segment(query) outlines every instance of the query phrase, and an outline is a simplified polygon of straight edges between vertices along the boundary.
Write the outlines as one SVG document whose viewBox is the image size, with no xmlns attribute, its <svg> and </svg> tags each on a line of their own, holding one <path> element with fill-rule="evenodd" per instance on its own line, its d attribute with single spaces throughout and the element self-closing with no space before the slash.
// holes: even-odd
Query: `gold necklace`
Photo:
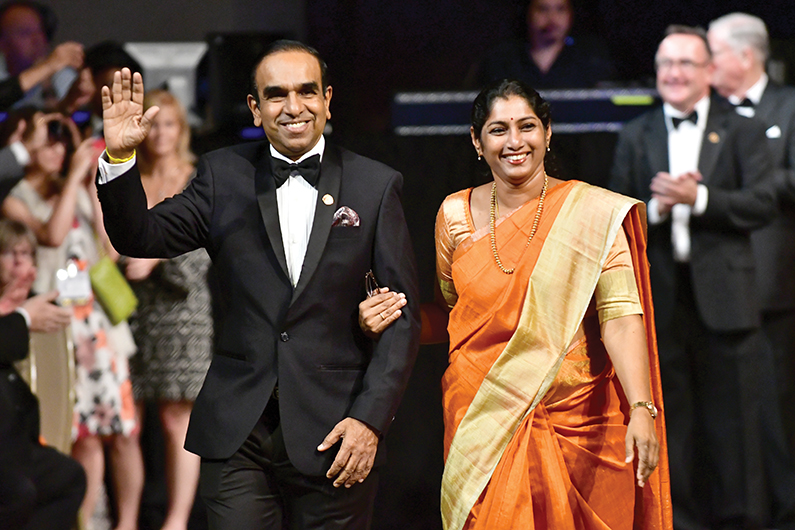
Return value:
<svg viewBox="0 0 795 530">
<path fill-rule="evenodd" d="M 496 264 L 502 272 L 509 275 L 514 273 L 515 268 L 506 269 L 502 263 L 497 251 L 495 230 L 497 202 L 496 193 L 496 181 L 492 186 L 491 195 L 489 231 L 491 247 Z M 544 182 L 540 196 L 538 206 L 529 237 L 524 248 L 527 249 L 537 230 L 543 208 L 545 198 L 548 187 L 548 176 L 545 172 L 544 177 Z"/>
</svg>

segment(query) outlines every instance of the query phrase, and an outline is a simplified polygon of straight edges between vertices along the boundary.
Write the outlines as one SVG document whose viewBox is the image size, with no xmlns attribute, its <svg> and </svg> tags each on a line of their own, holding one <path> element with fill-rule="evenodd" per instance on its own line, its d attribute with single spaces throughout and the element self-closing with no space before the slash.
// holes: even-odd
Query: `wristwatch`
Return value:
<svg viewBox="0 0 795 530">
<path fill-rule="evenodd" d="M 658 416 L 658 410 L 652 401 L 640 401 L 632 404 L 630 408 L 630 414 L 637 408 L 643 407 L 647 409 L 653 420 Z"/>
</svg>

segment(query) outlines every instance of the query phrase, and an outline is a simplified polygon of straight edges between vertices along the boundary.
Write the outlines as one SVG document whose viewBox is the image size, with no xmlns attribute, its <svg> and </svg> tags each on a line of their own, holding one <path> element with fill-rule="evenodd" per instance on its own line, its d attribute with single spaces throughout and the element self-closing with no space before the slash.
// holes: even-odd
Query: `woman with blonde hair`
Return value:
<svg viewBox="0 0 795 530">
<path fill-rule="evenodd" d="M 126 258 L 126 273 L 139 299 L 139 307 L 131 323 L 139 353 L 131 361 L 133 388 L 141 412 L 144 399 L 157 401 L 165 445 L 165 470 L 168 494 L 168 507 L 163 529 L 186 529 L 198 482 L 200 459 L 183 448 L 188 422 L 194 401 L 201 387 L 210 362 L 212 342 L 212 323 L 207 275 L 210 262 L 205 250 L 201 249 L 170 260 L 140 259 Z M 184 108 L 172 94 L 162 89 L 148 92 L 144 102 L 146 108 L 156 106 L 160 108 L 148 137 L 139 147 L 138 160 L 142 182 L 150 207 L 182 191 L 195 173 L 194 156 L 190 150 L 190 132 Z"/>
</svg>

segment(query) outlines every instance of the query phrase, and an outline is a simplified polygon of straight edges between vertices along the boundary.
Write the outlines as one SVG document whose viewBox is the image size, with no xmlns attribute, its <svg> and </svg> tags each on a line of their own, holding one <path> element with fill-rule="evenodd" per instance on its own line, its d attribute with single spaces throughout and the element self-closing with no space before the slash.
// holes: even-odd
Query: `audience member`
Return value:
<svg viewBox="0 0 795 530">
<path fill-rule="evenodd" d="M 122 44 L 114 41 L 104 41 L 91 47 L 86 51 L 85 64 L 91 73 L 92 83 L 96 89 L 90 102 L 91 118 L 91 134 L 97 137 L 102 137 L 102 116 L 101 87 L 112 85 L 114 73 L 125 67 L 134 72 L 142 72 L 141 66 L 124 48 Z"/>
<path fill-rule="evenodd" d="M 764 123 L 768 145 L 776 174 L 774 181 L 780 214 L 770 225 L 752 233 L 752 242 L 756 259 L 757 282 L 762 311 L 762 328 L 771 346 L 772 356 L 757 359 L 761 377 L 758 413 L 764 423 L 761 431 L 765 464 L 770 483 L 768 487 L 778 511 L 774 516 L 773 525 L 795 524 L 795 477 L 791 457 L 795 449 L 795 414 L 781 415 L 781 410 L 788 410 L 795 396 L 795 279 L 792 273 L 795 262 L 795 134 L 795 89 L 773 83 L 764 71 L 770 48 L 767 29 L 762 19 L 743 13 L 732 13 L 714 21 L 709 25 L 708 38 L 713 54 L 715 69 L 712 84 L 721 95 L 728 98 L 739 114 L 756 118 Z M 782 417 L 786 421 L 787 435 L 782 432 Z"/>
<path fill-rule="evenodd" d="M 157 400 L 165 446 L 165 471 L 168 494 L 168 508 L 162 529 L 186 529 L 199 479 L 200 458 L 183 448 L 191 411 L 210 364 L 213 326 L 207 277 L 210 261 L 205 249 L 199 249 L 169 260 L 126 258 L 126 273 L 139 299 L 139 305 L 131 324 L 138 352 L 131 360 L 131 376 L 136 400 Z M 144 98 L 145 109 L 157 106 L 160 110 L 154 119 L 150 133 L 138 149 L 138 162 L 149 208 L 181 192 L 195 174 L 194 157 L 189 149 L 190 133 L 185 109 L 174 96 L 164 90 L 152 90 Z M 142 402 L 138 408 L 143 413 Z"/>
<path fill-rule="evenodd" d="M 28 298 L 28 293 L 36 274 L 35 263 L 36 240 L 30 229 L 20 222 L 0 219 L 0 343 L 0 527 L 5 529 L 28 530 L 67 530 L 72 527 L 86 488 L 85 474 L 78 463 L 54 449 L 41 444 L 39 430 L 39 406 L 38 401 L 12 364 L 27 357 L 29 346 L 29 330 L 49 332 L 64 328 L 70 321 L 70 312 L 51 303 L 58 293 L 54 292 Z"/>
<path fill-rule="evenodd" d="M 130 436 L 137 428 L 131 384 L 128 377 L 127 356 L 135 350 L 128 328 L 112 326 L 101 307 L 94 299 L 87 276 L 87 269 L 98 260 L 97 231 L 101 226 L 95 191 L 89 191 L 98 150 L 91 139 L 80 142 L 75 125 L 65 118 L 59 122 L 64 128 L 31 154 L 31 163 L 26 170 L 25 178 L 14 188 L 3 204 L 3 213 L 8 217 L 23 222 L 32 229 L 39 243 L 39 274 L 34 285 L 37 292 L 47 292 L 57 286 L 56 274 L 59 269 L 75 268 L 85 281 L 71 284 L 76 288 L 63 303 L 72 305 L 71 331 L 76 355 L 76 395 L 73 455 L 83 466 L 87 475 L 88 487 L 81 510 L 84 518 L 91 518 L 104 476 L 103 442 L 111 442 L 110 460 L 117 498 L 120 529 L 136 528 L 142 482 L 140 449 Z M 66 160 L 67 144 L 77 146 L 70 160 Z"/>
<path fill-rule="evenodd" d="M 74 91 L 69 91 L 78 78 L 78 73 L 83 61 L 83 46 L 72 41 L 59 45 L 50 53 L 50 44 L 57 24 L 54 13 L 47 6 L 28 0 L 9 0 L 0 6 L 0 48 L 4 61 L 0 66 L 0 79 L 14 78 L 3 86 L 0 94 L 14 100 L 22 99 L 21 105 L 34 105 L 40 108 L 48 107 L 53 108 L 64 99 L 78 100 L 69 102 L 67 106 L 71 108 L 85 102 L 86 97 L 79 82 Z"/>
<path fill-rule="evenodd" d="M 523 81 L 536 88 L 583 88 L 594 87 L 600 82 L 610 80 L 615 73 L 604 44 L 596 38 L 584 36 L 576 38 L 570 35 L 573 19 L 573 11 L 571 0 L 530 0 L 523 11 L 526 34 L 514 39 L 506 40 L 487 52 L 483 59 L 470 71 L 466 84 L 481 87 L 491 81 L 504 78 L 513 78 Z"/>
<path fill-rule="evenodd" d="M 30 154 L 36 151 L 48 141 L 48 127 L 50 122 L 60 119 L 61 115 L 57 114 L 45 115 L 37 112 L 31 119 L 31 128 L 28 128 L 25 121 L 21 120 L 13 131 L 7 123 L 4 129 L 5 146 L 0 151 L 0 202 L 5 199 L 10 191 L 24 176 L 25 167 L 30 163 L 31 158 Z"/>
<path fill-rule="evenodd" d="M 759 330 L 760 316 L 750 232 L 767 224 L 775 215 L 775 197 L 769 185 L 772 169 L 761 123 L 739 116 L 721 97 L 711 95 L 710 88 L 714 67 L 705 32 L 699 28 L 670 26 L 656 53 L 657 87 L 664 104 L 629 123 L 620 133 L 610 185 L 615 190 L 648 202 L 649 240 L 648 250 L 655 307 L 663 388 L 668 415 L 668 445 L 671 463 L 671 480 L 675 528 L 743 528 L 752 523 L 746 481 L 749 457 L 760 449 L 749 445 L 745 430 L 754 428 L 755 418 L 746 417 L 747 403 L 757 381 L 747 376 L 749 366 L 766 345 Z"/>
</svg>

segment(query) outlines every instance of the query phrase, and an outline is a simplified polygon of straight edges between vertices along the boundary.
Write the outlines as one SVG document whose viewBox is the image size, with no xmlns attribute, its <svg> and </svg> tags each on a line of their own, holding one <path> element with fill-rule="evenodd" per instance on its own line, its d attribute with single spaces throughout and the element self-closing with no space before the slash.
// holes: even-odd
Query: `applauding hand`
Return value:
<svg viewBox="0 0 795 530">
<path fill-rule="evenodd" d="M 103 113 L 104 133 L 107 151 L 112 158 L 119 159 L 126 159 L 132 156 L 135 148 L 146 138 L 152 125 L 152 121 L 159 110 L 155 105 L 143 113 L 144 86 L 141 75 L 137 72 L 133 74 L 127 67 L 115 73 L 111 89 L 104 85 L 101 90 Z"/>
</svg>

